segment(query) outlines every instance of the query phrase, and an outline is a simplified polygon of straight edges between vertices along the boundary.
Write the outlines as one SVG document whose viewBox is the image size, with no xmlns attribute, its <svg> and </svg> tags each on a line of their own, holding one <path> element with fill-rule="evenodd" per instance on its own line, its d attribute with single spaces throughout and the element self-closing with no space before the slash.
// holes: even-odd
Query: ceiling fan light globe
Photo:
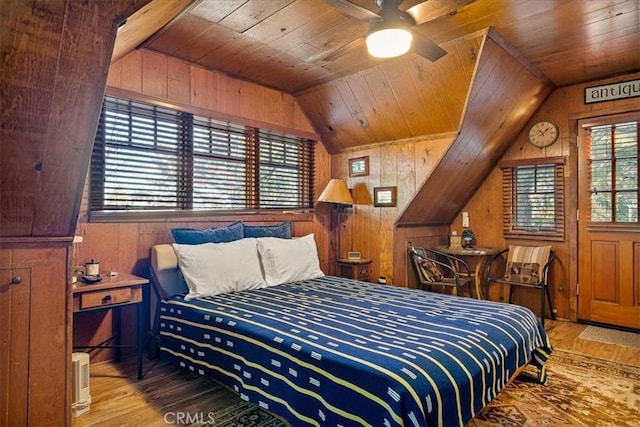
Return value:
<svg viewBox="0 0 640 427">
<path fill-rule="evenodd" d="M 391 58 L 403 55 L 408 52 L 411 47 L 412 39 L 412 33 L 406 29 L 400 28 L 384 28 L 369 33 L 366 39 L 366 43 L 368 51 L 372 56 L 382 58 Z"/>
</svg>

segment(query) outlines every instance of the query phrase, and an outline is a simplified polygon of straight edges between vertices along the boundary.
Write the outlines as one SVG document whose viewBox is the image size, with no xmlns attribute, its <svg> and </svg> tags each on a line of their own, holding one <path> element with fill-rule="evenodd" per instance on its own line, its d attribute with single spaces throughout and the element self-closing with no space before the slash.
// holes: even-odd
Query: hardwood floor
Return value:
<svg viewBox="0 0 640 427">
<path fill-rule="evenodd" d="M 640 367 L 640 348 L 604 343 L 579 338 L 579 336 L 587 327 L 587 325 L 555 320 L 557 321 L 545 320 L 545 327 L 553 346 L 559 349 L 575 352 L 619 363 L 636 366 Z"/>
<path fill-rule="evenodd" d="M 72 427 L 99 426 L 151 426 L 172 424 L 175 420 L 175 415 L 171 415 L 171 411 L 188 411 L 197 412 L 201 406 L 198 399 L 207 399 L 208 405 L 213 401 L 217 407 L 224 407 L 228 401 L 226 397 L 228 393 L 214 391 L 220 389 L 213 381 L 193 374 L 188 374 L 174 367 L 156 360 L 152 361 L 145 360 L 144 369 L 144 379 L 139 381 L 135 379 L 136 364 L 133 356 L 120 364 L 109 362 L 103 362 L 92 365 L 90 383 L 92 399 L 91 410 L 72 421 Z M 640 348 L 588 341 L 578 337 L 587 326 L 569 322 L 547 320 L 545 324 L 550 340 L 555 348 L 576 352 L 628 365 L 640 366 Z"/>
</svg>

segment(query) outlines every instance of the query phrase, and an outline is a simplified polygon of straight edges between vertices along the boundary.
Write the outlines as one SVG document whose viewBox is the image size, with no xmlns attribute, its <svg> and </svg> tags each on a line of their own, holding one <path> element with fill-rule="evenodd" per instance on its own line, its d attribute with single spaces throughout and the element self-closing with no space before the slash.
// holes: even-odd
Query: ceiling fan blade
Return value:
<svg viewBox="0 0 640 427">
<path fill-rule="evenodd" d="M 403 0 L 385 0 L 390 3 L 381 2 L 377 3 L 381 8 L 381 16 L 365 8 L 347 0 L 323 0 L 328 4 L 350 17 L 366 22 L 379 21 L 389 18 L 393 15 L 405 14 L 405 21 L 415 20 L 417 24 L 429 21 L 456 11 L 464 5 L 475 0 L 427 0 L 410 8 L 405 12 L 400 11 L 396 8 Z M 413 35 L 412 51 L 434 62 L 448 53 L 434 42 L 416 31 L 412 31 Z M 325 61 L 331 61 L 364 44 L 362 39 L 357 39 L 342 47 L 314 59 Z"/>
<path fill-rule="evenodd" d="M 461 8 L 476 0 L 428 0 L 411 7 L 405 11 L 414 19 L 417 25 L 425 23 L 443 16 L 456 14 Z"/>
<path fill-rule="evenodd" d="M 448 53 L 430 39 L 415 31 L 412 31 L 413 38 L 412 45 L 412 51 L 421 55 L 430 61 L 434 62 Z"/>
<path fill-rule="evenodd" d="M 358 5 L 351 2 L 347 0 L 324 0 L 324 2 L 332 6 L 340 11 L 344 14 L 353 18 L 363 21 L 369 22 L 375 20 L 380 20 L 381 18 L 378 14 Z"/>
</svg>

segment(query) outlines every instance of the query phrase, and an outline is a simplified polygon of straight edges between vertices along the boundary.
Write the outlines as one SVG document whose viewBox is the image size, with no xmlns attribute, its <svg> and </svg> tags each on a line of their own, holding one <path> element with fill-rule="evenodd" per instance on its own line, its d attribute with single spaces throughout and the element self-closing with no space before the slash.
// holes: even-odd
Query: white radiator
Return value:
<svg viewBox="0 0 640 427">
<path fill-rule="evenodd" d="M 77 417 L 89 411 L 90 409 L 91 399 L 89 387 L 89 372 L 90 358 L 88 353 L 76 352 L 78 353 L 72 353 L 72 361 L 73 383 L 72 408 L 73 416 Z"/>
</svg>

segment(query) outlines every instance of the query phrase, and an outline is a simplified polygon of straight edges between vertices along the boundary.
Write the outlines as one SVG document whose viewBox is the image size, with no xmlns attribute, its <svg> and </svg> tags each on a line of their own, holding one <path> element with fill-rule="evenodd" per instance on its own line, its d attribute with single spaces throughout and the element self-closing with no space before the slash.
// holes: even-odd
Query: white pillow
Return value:
<svg viewBox="0 0 640 427">
<path fill-rule="evenodd" d="M 190 291 L 184 299 L 190 299 L 249 289 L 259 288 L 267 286 L 262 274 L 255 238 L 249 238 L 226 243 L 208 243 L 195 245 L 181 244 L 173 244 L 180 269 Z"/>
<path fill-rule="evenodd" d="M 267 285 L 272 286 L 280 284 L 311 279 L 324 276 L 324 274 L 320 269 L 316 245 L 313 233 L 297 239 L 283 239 L 271 237 L 258 238 L 257 244 L 261 259 Z"/>
</svg>

